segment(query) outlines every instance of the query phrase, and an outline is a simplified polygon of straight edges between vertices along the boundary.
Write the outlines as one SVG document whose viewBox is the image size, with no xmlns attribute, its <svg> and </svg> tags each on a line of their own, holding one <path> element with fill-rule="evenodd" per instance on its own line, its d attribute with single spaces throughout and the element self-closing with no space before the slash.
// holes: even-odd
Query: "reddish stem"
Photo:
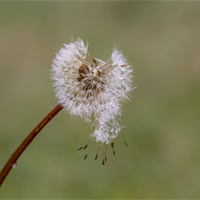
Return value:
<svg viewBox="0 0 200 200">
<path fill-rule="evenodd" d="M 0 173 L 0 186 L 1 186 L 3 182 L 12 168 L 14 167 L 17 161 L 17 160 L 23 152 L 31 142 L 43 128 L 61 109 L 62 111 L 62 107 L 63 108 L 59 103 L 55 108 L 48 113 L 41 121 L 30 133 L 20 145 L 12 155 Z"/>
</svg>

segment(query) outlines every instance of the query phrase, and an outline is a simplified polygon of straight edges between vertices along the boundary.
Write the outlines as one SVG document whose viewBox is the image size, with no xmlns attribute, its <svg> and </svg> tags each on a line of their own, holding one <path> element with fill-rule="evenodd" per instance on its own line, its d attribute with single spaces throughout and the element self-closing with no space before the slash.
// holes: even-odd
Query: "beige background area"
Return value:
<svg viewBox="0 0 200 200">
<path fill-rule="evenodd" d="M 4 165 L 8 158 L 32 129 L 57 103 L 49 76 L 52 60 L 63 44 L 71 42 L 71 37 L 79 37 L 89 44 L 89 51 L 92 56 L 105 60 L 110 57 L 114 45 L 124 53 L 131 65 L 139 71 L 134 73 L 134 82 L 137 87 L 132 93 L 130 102 L 123 105 L 122 124 L 127 127 L 122 130 L 129 146 L 125 147 L 121 135 L 116 139 L 116 156 L 112 155 L 111 147 L 107 147 L 107 156 L 108 160 L 105 166 L 101 166 L 101 159 L 94 161 L 97 145 L 90 153 L 86 161 L 82 160 L 88 150 L 82 151 L 76 149 L 88 142 L 88 136 L 92 131 L 83 120 L 71 118 L 66 112 L 62 111 L 53 119 L 37 137 L 20 158 L 16 167 L 11 172 L 0 189 L 0 198 L 18 199 L 22 198 L 105 199 L 166 198 L 200 198 L 200 107 L 200 2 L 125 2 L 113 1 L 83 2 L 79 1 L 69 2 L 61 2 L 44 1 L 30 2 L 0 2 L 0 147 L 0 170 Z"/>
</svg>

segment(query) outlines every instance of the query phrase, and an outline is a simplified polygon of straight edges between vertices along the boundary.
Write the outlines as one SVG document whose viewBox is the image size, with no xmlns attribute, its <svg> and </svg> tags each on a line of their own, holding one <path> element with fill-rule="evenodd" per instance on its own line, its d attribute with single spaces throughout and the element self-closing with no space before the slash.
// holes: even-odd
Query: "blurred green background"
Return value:
<svg viewBox="0 0 200 200">
<path fill-rule="evenodd" d="M 104 167 L 101 163 L 101 158 L 94 162 L 97 146 L 91 151 L 86 161 L 82 159 L 89 149 L 77 152 L 77 148 L 88 143 L 88 136 L 92 131 L 83 120 L 71 118 L 65 111 L 61 111 L 43 130 L 36 138 L 18 160 L 17 167 L 11 171 L 0 190 L 0 198 L 18 199 L 23 198 L 108 199 L 161 198 L 200 198 L 200 62 L 200 2 L 83 2 L 79 1 L 71 2 L 0 2 L 0 147 L 0 170 L 4 165 L 9 157 L 31 130 L 57 103 L 49 76 L 52 60 L 63 44 L 71 42 L 71 36 L 82 38 L 85 42 L 89 41 L 89 51 L 92 56 L 105 60 L 110 57 L 112 50 L 114 46 L 123 51 L 128 60 L 139 71 L 134 73 L 134 82 L 137 87 L 132 93 L 130 102 L 124 105 L 122 117 L 122 124 L 126 126 L 123 132 L 129 147 L 125 147 L 121 135 L 116 139 L 116 156 L 112 155 L 111 147 L 106 148 L 108 161 Z"/>
</svg>

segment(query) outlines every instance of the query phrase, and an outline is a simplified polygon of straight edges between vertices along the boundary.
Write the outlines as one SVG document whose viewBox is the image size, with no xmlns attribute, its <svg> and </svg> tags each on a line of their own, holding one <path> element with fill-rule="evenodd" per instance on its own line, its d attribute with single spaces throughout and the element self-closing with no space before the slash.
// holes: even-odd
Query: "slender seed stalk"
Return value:
<svg viewBox="0 0 200 200">
<path fill-rule="evenodd" d="M 17 161 L 20 156 L 24 151 L 27 147 L 37 135 L 51 119 L 63 108 L 59 103 L 55 108 L 48 113 L 40 122 L 30 133 L 24 140 L 12 155 L 5 165 L 1 172 L 0 173 L 0 186 L 1 186 L 3 182 L 9 173 L 11 169 L 15 166 Z"/>
</svg>

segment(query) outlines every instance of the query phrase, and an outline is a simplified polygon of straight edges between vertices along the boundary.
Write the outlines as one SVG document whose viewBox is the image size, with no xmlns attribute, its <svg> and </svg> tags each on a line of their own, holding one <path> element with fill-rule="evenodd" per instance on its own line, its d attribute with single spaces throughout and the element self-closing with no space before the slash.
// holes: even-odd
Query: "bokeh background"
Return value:
<svg viewBox="0 0 200 200">
<path fill-rule="evenodd" d="M 41 2 L 0 2 L 0 147 L 0 169 L 2 169 L 9 157 L 27 135 L 34 127 L 57 103 L 49 76 L 52 60 L 63 44 L 71 42 L 71 37 L 79 37 L 89 44 L 89 51 L 92 56 L 105 60 L 110 57 L 114 45 L 127 56 L 128 60 L 139 71 L 134 73 L 134 82 L 137 87 L 132 93 L 130 101 L 123 106 L 122 124 L 126 126 L 123 132 L 129 147 L 125 147 L 121 135 L 116 139 L 116 156 L 112 155 L 111 147 L 106 148 L 108 161 L 104 167 L 101 163 L 101 159 L 94 161 L 97 145 L 90 153 L 86 161 L 82 159 L 89 149 L 77 152 L 77 148 L 88 143 L 88 136 L 92 131 L 83 120 L 71 118 L 65 111 L 61 111 L 43 130 L 36 138 L 22 155 L 18 161 L 16 168 L 12 169 L 0 190 L 0 198 L 7 199 L 33 198 L 95 199 L 176 198 L 200 198 L 200 51 L 200 2 L 99 2 L 83 2 L 79 1 L 71 2 Z"/>
</svg>

